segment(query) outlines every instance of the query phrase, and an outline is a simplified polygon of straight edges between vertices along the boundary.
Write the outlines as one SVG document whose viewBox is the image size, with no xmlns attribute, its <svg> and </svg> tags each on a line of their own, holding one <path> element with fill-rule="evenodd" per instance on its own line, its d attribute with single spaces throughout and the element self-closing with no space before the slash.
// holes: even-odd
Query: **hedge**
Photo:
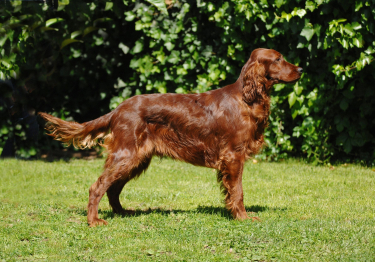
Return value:
<svg viewBox="0 0 375 262">
<path fill-rule="evenodd" d="M 330 163 L 336 161 L 359 161 L 365 164 L 375 164 L 375 112 L 373 105 L 375 101 L 374 76 L 375 12 L 373 8 L 375 1 L 284 1 L 228 1 L 218 0 L 210 2 L 178 0 L 166 0 L 166 10 L 162 1 L 96 1 L 87 3 L 66 1 L 60 2 L 57 11 L 44 4 L 12 2 L 1 9 L 1 79 L 11 81 L 14 88 L 23 94 L 13 103 L 20 108 L 9 119 L 9 107 L 3 102 L 0 109 L 1 120 L 0 149 L 10 134 L 15 134 L 17 141 L 25 140 L 27 127 L 17 122 L 25 108 L 37 111 L 46 111 L 69 120 L 84 121 L 92 119 L 113 109 L 121 102 L 133 95 L 157 92 L 174 92 L 181 93 L 202 92 L 221 87 L 236 81 L 242 66 L 256 47 L 273 48 L 282 53 L 288 61 L 304 68 L 302 79 L 294 85 L 275 85 L 272 95 L 272 113 L 266 135 L 268 145 L 258 157 L 264 159 L 277 160 L 292 156 L 299 157 L 317 163 Z M 37 146 L 17 142 L 17 153 L 26 156 L 36 154 L 41 149 L 57 145 L 42 139 Z M 1 95 L 10 97 L 9 81 L 2 84 Z"/>
</svg>

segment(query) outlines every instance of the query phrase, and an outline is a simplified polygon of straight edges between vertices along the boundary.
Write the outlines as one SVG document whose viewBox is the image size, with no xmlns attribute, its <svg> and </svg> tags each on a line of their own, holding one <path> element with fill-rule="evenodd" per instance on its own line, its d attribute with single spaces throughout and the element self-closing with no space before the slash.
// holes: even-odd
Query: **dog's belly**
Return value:
<svg viewBox="0 0 375 262">
<path fill-rule="evenodd" d="M 212 143 L 215 138 L 207 139 L 207 136 L 204 140 L 199 138 L 196 134 L 180 132 L 174 130 L 167 127 L 159 127 L 153 130 L 155 132 L 150 132 L 148 137 L 149 141 L 154 146 L 154 154 L 160 156 L 167 156 L 177 160 L 179 160 L 193 164 L 193 165 L 209 167 L 215 167 L 217 158 L 215 149 L 217 145 Z"/>
<path fill-rule="evenodd" d="M 161 145 L 156 145 L 156 147 L 155 154 L 159 156 L 167 156 L 177 160 L 179 160 L 199 166 L 207 166 L 206 161 L 206 156 L 204 151 L 196 148 L 190 147 L 186 147 L 184 148 L 180 147 L 176 147 L 174 143 L 166 144 L 168 143 Z"/>
</svg>

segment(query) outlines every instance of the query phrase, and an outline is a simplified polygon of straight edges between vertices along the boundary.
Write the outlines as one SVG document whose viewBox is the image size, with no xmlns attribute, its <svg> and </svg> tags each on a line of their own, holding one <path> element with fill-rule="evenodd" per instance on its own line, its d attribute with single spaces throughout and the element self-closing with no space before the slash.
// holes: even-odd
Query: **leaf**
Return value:
<svg viewBox="0 0 375 262">
<path fill-rule="evenodd" d="M 293 137 L 297 137 L 297 138 L 302 135 L 302 131 L 301 127 L 297 126 L 296 125 L 293 129 Z"/>
<path fill-rule="evenodd" d="M 305 8 L 306 9 L 310 10 L 312 12 L 315 10 L 316 6 L 314 2 L 312 1 L 306 1 Z"/>
<path fill-rule="evenodd" d="M 24 15 L 19 16 L 19 18 L 21 21 L 32 17 L 34 16 L 30 14 L 26 14 Z"/>
<path fill-rule="evenodd" d="M 137 40 L 135 43 L 135 45 L 132 50 L 133 55 L 134 54 L 139 53 L 143 50 L 144 43 L 143 45 L 143 40 Z"/>
<path fill-rule="evenodd" d="M 106 2 L 105 11 L 111 10 L 113 6 L 113 2 Z"/>
<path fill-rule="evenodd" d="M 80 35 L 81 34 L 83 33 L 80 31 L 75 31 L 71 33 L 71 39 L 73 39 Z"/>
<path fill-rule="evenodd" d="M 130 62 L 129 67 L 134 69 L 139 67 L 140 63 L 140 59 L 132 59 Z"/>
<path fill-rule="evenodd" d="M 8 36 L 6 35 L 1 38 L 0 39 L 0 47 L 3 46 L 8 38 Z"/>
<path fill-rule="evenodd" d="M 99 18 L 93 21 L 94 28 L 95 27 L 96 27 L 98 23 L 102 23 L 110 21 L 112 21 L 112 19 L 108 17 L 101 17 L 103 18 Z"/>
<path fill-rule="evenodd" d="M 154 5 L 163 13 L 168 15 L 168 12 L 166 8 L 165 1 L 166 0 L 145 0 L 148 2 Z"/>
<path fill-rule="evenodd" d="M 182 67 L 178 67 L 176 73 L 177 71 L 177 75 L 186 75 L 188 73 L 186 69 Z"/>
<path fill-rule="evenodd" d="M 300 104 L 301 105 L 302 105 L 305 98 L 302 94 L 301 96 L 297 96 L 297 100 Z M 302 110 L 298 113 L 302 114 L 300 113 L 305 113 L 303 110 L 303 108 L 307 108 L 303 106 L 301 109 Z"/>
<path fill-rule="evenodd" d="M 62 18 L 53 18 L 48 20 L 47 20 L 45 24 L 46 24 L 46 27 L 49 27 L 51 25 L 65 20 Z"/>
<path fill-rule="evenodd" d="M 188 33 L 189 34 L 186 34 L 183 40 L 184 40 L 184 44 L 186 44 L 190 42 L 191 42 L 196 39 L 196 36 Z"/>
<path fill-rule="evenodd" d="M 166 59 L 165 53 L 161 50 L 159 51 L 157 51 L 153 52 L 153 55 L 156 56 L 156 59 L 163 64 L 165 59 Z"/>
<path fill-rule="evenodd" d="M 362 28 L 361 24 L 360 24 L 357 22 L 353 22 L 351 25 L 354 30 L 358 30 Z"/>
<path fill-rule="evenodd" d="M 351 35 L 351 37 L 355 35 L 355 32 L 352 27 L 351 24 L 347 24 L 344 26 L 344 30 L 350 37 Z"/>
<path fill-rule="evenodd" d="M 276 92 L 282 90 L 285 86 L 285 84 L 275 84 L 273 87 Z"/>
<path fill-rule="evenodd" d="M 301 31 L 300 35 L 304 36 L 307 40 L 308 41 L 310 41 L 314 34 L 315 33 L 314 29 L 309 26 L 305 26 L 305 28 Z"/>
<path fill-rule="evenodd" d="M 6 69 L 10 69 L 11 68 L 11 64 L 9 64 L 6 60 L 2 59 L 3 60 L 0 60 L 2 65 L 6 67 Z"/>
<path fill-rule="evenodd" d="M 354 137 L 355 138 L 351 139 L 353 145 L 356 146 L 362 146 L 367 142 L 365 138 L 362 134 L 357 132 Z"/>
<path fill-rule="evenodd" d="M 180 87 L 176 89 L 175 92 L 175 93 L 179 93 L 182 94 L 186 91 L 181 87 Z"/>
<path fill-rule="evenodd" d="M 298 114 L 298 111 L 300 111 L 296 109 L 292 109 L 292 118 L 295 119 Z"/>
<path fill-rule="evenodd" d="M 349 105 L 346 99 L 342 99 L 344 100 L 341 100 L 340 104 L 340 108 L 344 111 L 346 111 Z"/>
<path fill-rule="evenodd" d="M 318 24 L 317 24 L 315 25 L 314 26 L 314 33 L 319 37 L 320 37 L 320 33 L 321 29 L 322 26 Z"/>
<path fill-rule="evenodd" d="M 367 49 L 363 52 L 368 55 L 369 55 L 375 52 L 375 49 L 373 47 L 369 46 L 368 49 Z M 373 44 L 375 44 L 374 42 Z"/>
<path fill-rule="evenodd" d="M 353 43 L 356 47 L 360 48 L 363 47 L 363 42 L 361 34 L 360 36 L 356 37 L 358 38 L 353 38 Z"/>
<path fill-rule="evenodd" d="M 358 12 L 363 6 L 363 4 L 361 0 L 357 0 L 355 3 L 355 12 Z"/>
<path fill-rule="evenodd" d="M 343 146 L 344 148 L 345 153 L 350 153 L 352 149 L 352 144 L 350 139 L 347 139 L 344 144 Z"/>
<path fill-rule="evenodd" d="M 83 41 L 74 39 L 66 39 L 61 43 L 60 50 L 63 48 L 67 45 L 77 42 L 83 43 Z"/>
<path fill-rule="evenodd" d="M 206 57 L 207 58 L 211 56 L 212 54 L 212 46 L 209 45 L 208 44 L 202 52 L 202 55 Z"/>
<path fill-rule="evenodd" d="M 296 11 L 296 14 L 301 18 L 306 15 L 307 12 L 303 9 L 300 9 Z"/>
<path fill-rule="evenodd" d="M 222 71 L 219 76 L 222 80 L 225 80 L 226 78 L 226 71 Z"/>
<path fill-rule="evenodd" d="M 111 110 L 112 110 L 118 107 L 118 105 L 124 101 L 124 98 L 122 97 L 112 97 L 110 101 L 110 105 L 109 106 Z"/>
<path fill-rule="evenodd" d="M 51 30 L 56 31 L 60 31 L 56 28 L 46 27 L 41 27 L 40 29 L 42 32 L 47 31 L 53 31 Z"/>
<path fill-rule="evenodd" d="M 235 47 L 234 49 L 233 45 L 228 45 L 228 51 L 227 52 L 228 56 L 233 56 L 235 52 Z"/>
<path fill-rule="evenodd" d="M 129 47 L 125 45 L 122 43 L 120 43 L 119 46 L 119 48 L 125 53 L 123 54 L 127 54 L 129 51 Z"/>
<path fill-rule="evenodd" d="M 212 71 L 209 75 L 209 77 L 213 80 L 219 79 L 218 78 L 220 74 L 220 70 L 218 69 L 216 69 Z"/>
<path fill-rule="evenodd" d="M 293 92 L 291 92 L 288 96 L 288 100 L 290 108 L 293 106 L 297 99 L 297 97 L 295 93 Z"/>
<path fill-rule="evenodd" d="M 136 17 L 136 15 L 131 11 L 126 12 L 124 13 L 126 17 L 125 18 L 126 21 L 133 21 Z"/>
<path fill-rule="evenodd" d="M 288 22 L 289 22 L 289 21 L 293 16 L 290 14 L 286 14 L 286 16 L 285 17 Z"/>
<path fill-rule="evenodd" d="M 348 20 L 344 18 L 340 18 L 342 19 L 333 20 L 336 21 L 338 23 L 344 22 Z"/>
<path fill-rule="evenodd" d="M 349 135 L 352 139 L 355 135 L 356 133 L 356 127 L 355 129 L 353 125 L 351 125 L 349 129 Z M 354 146 L 353 141 L 350 141 L 352 142 L 352 146 L 353 144 Z"/>
<path fill-rule="evenodd" d="M 0 133 L 4 134 L 8 134 L 9 132 L 9 128 L 8 130 L 7 126 L 3 125 L 0 130 Z"/>
<path fill-rule="evenodd" d="M 83 32 L 83 37 L 92 32 L 98 29 L 98 28 L 91 26 L 86 28 L 85 28 Z"/>
<path fill-rule="evenodd" d="M 208 9 L 209 12 L 211 12 L 215 10 L 215 5 L 213 3 L 209 2 L 208 5 L 207 9 Z"/>
<path fill-rule="evenodd" d="M 174 44 L 170 42 L 167 42 L 164 44 L 168 51 L 174 50 L 173 49 L 175 45 Z"/>
<path fill-rule="evenodd" d="M 32 27 L 29 27 L 29 30 L 32 31 L 44 23 L 40 22 L 42 21 L 37 21 L 30 26 Z"/>
<path fill-rule="evenodd" d="M 336 123 L 336 128 L 338 132 L 342 132 L 344 129 L 344 125 L 342 123 L 338 123 L 337 125 Z"/>
<path fill-rule="evenodd" d="M 180 52 L 178 51 L 174 50 L 170 53 L 172 54 L 169 56 L 167 61 L 170 63 L 175 64 L 179 62 L 180 60 Z"/>
<path fill-rule="evenodd" d="M 348 134 L 346 133 L 340 133 L 340 134 L 336 139 L 336 145 L 342 145 L 346 142 L 348 138 Z"/>
<path fill-rule="evenodd" d="M 188 49 L 191 54 L 194 50 L 195 52 L 196 46 L 194 45 L 189 45 L 188 48 Z"/>
<path fill-rule="evenodd" d="M 348 49 L 349 45 L 349 43 L 346 39 L 342 39 L 341 42 L 342 46 L 347 49 Z"/>
<path fill-rule="evenodd" d="M 275 0 L 275 3 L 278 9 L 279 8 L 283 5 L 283 0 Z"/>
<path fill-rule="evenodd" d="M 303 90 L 303 87 L 298 84 L 298 82 L 294 85 L 294 89 L 295 93 L 297 96 L 301 94 Z"/>
</svg>

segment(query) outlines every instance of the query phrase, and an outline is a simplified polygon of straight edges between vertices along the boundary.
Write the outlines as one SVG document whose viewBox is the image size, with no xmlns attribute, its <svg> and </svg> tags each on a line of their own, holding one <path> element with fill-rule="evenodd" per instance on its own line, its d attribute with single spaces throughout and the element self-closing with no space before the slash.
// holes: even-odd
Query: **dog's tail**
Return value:
<svg viewBox="0 0 375 262">
<path fill-rule="evenodd" d="M 46 130 L 50 132 L 48 135 L 52 136 L 56 140 L 61 141 L 67 145 L 73 144 L 74 147 L 81 149 L 90 148 L 97 144 L 97 140 L 104 137 L 108 132 L 110 127 L 110 123 L 113 112 L 111 112 L 101 117 L 91 121 L 87 122 L 81 124 L 76 122 L 68 122 L 48 114 L 40 112 L 39 115 L 48 122 L 46 125 Z"/>
</svg>

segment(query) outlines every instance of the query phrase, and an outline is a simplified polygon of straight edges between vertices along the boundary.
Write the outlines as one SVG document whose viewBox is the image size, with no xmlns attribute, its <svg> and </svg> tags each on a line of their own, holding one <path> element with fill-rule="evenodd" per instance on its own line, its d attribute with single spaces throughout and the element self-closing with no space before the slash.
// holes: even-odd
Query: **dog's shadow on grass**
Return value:
<svg viewBox="0 0 375 262">
<path fill-rule="evenodd" d="M 98 213 L 101 218 L 105 219 L 114 218 L 115 216 L 128 217 L 138 217 L 143 215 L 154 214 L 159 214 L 165 216 L 169 216 L 173 214 L 187 214 L 192 213 L 217 215 L 231 220 L 233 219 L 231 214 L 225 207 L 203 206 L 199 206 L 195 209 L 187 210 L 173 209 L 153 208 L 144 209 L 126 210 L 124 214 L 116 214 L 111 210 L 103 210 L 99 209 Z M 285 211 L 287 208 L 271 208 L 266 206 L 254 205 L 245 207 L 248 214 L 251 216 L 249 213 L 253 213 L 256 215 L 258 213 L 268 211 Z M 83 216 L 87 216 L 87 210 L 79 209 L 78 211 L 76 208 L 75 213 Z"/>
</svg>

